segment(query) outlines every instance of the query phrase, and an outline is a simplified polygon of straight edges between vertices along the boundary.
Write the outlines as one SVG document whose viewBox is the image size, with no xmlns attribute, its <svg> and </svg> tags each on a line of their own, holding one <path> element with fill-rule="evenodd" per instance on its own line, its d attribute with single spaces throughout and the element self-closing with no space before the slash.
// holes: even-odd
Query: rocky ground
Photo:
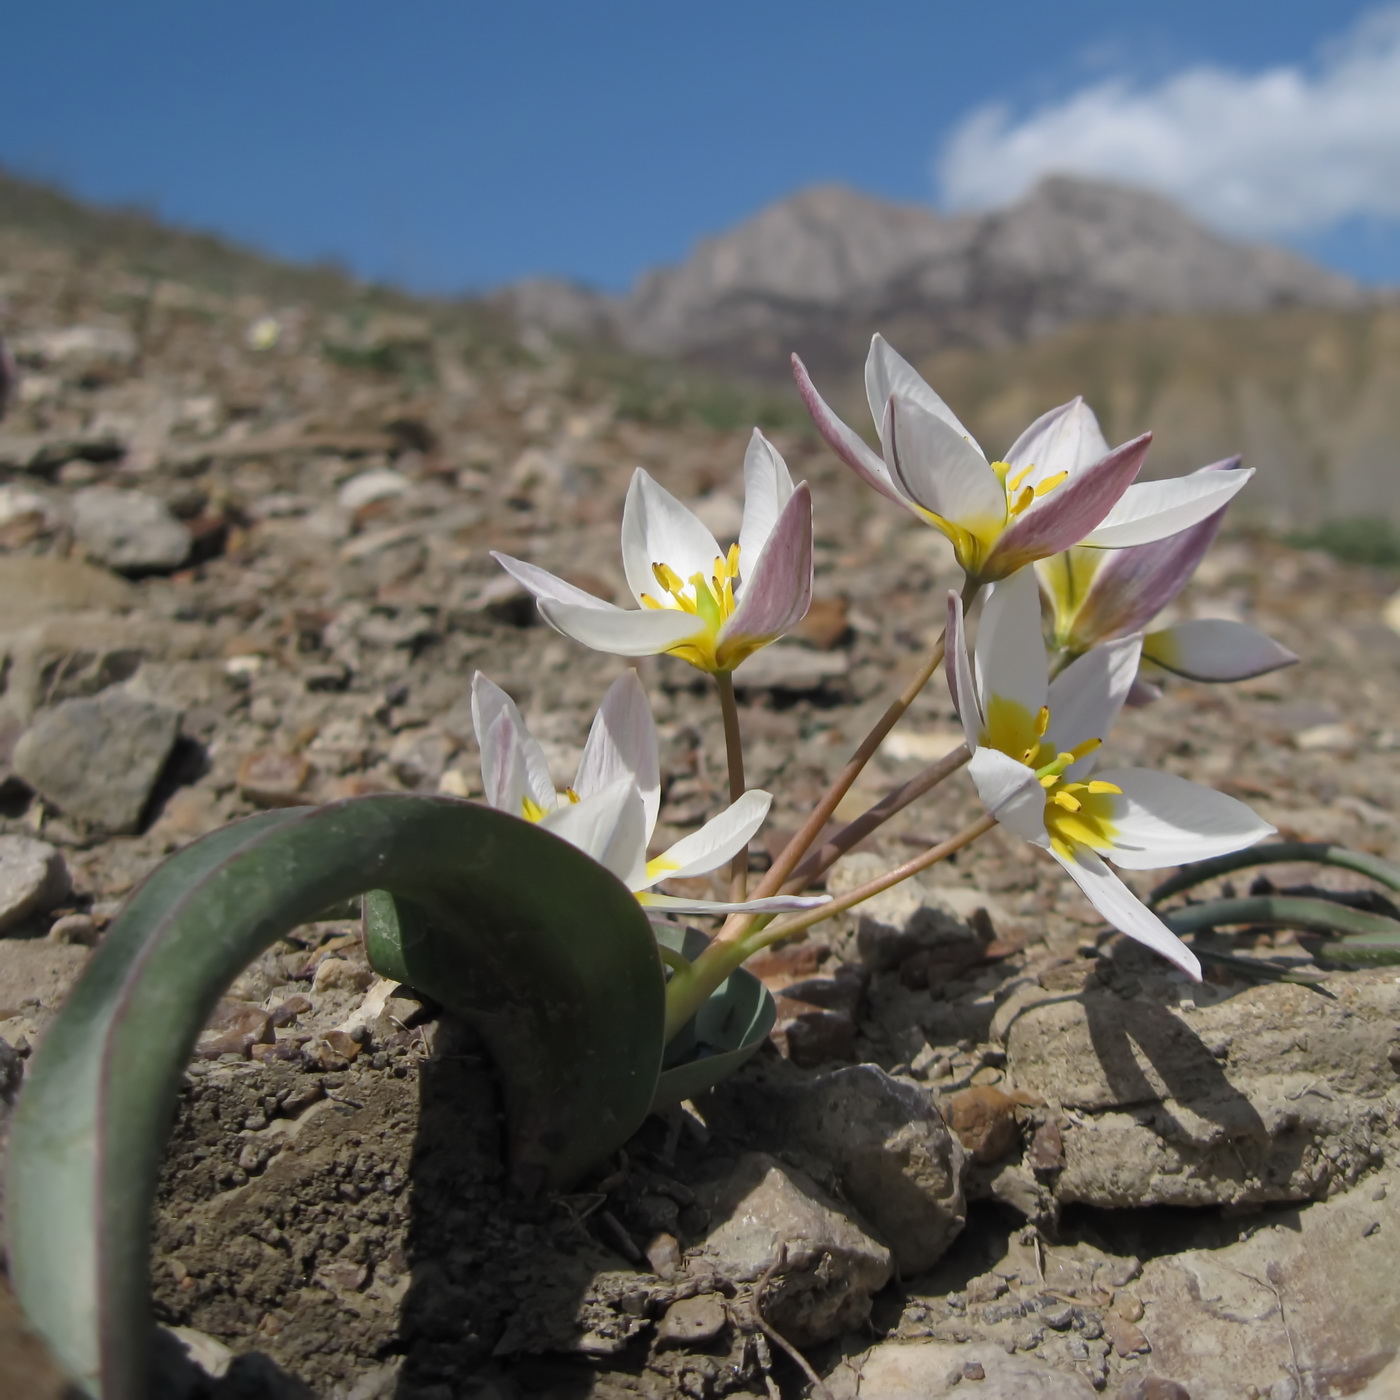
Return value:
<svg viewBox="0 0 1400 1400">
<path fill-rule="evenodd" d="M 403 989 L 374 984 L 350 923 L 303 927 L 231 988 L 190 1069 L 163 1182 L 153 1261 L 159 1315 L 221 1381 L 198 1381 L 168 1342 L 168 1393 L 413 1400 L 457 1397 L 798 1394 L 810 1383 L 795 1355 L 838 1397 L 1122 1393 L 1152 1400 L 1347 1394 L 1376 1379 L 1400 1349 L 1400 1289 L 1392 1269 L 1400 990 L 1394 970 L 1326 971 L 1319 990 L 1215 962 L 1199 988 L 1112 937 L 1057 869 L 998 835 L 764 964 L 782 1013 L 773 1042 L 735 1082 L 645 1131 L 573 1195 L 522 1202 L 504 1184 L 490 1068 L 469 1035 Z M 409 319 L 262 305 L 81 263 L 0 238 L 0 302 L 21 373 L 0 426 L 0 777 L 0 1071 L 8 1102 L 48 1019 L 126 893 L 170 851 L 250 811 L 389 790 L 480 793 L 466 695 L 478 667 L 513 693 L 567 781 L 593 709 L 621 663 L 554 636 L 487 555 L 498 547 L 619 598 L 619 502 L 639 464 L 700 510 L 722 539 L 737 532 L 745 430 L 645 421 L 577 358 L 542 338 L 492 339 Z M 1183 601 L 1188 612 L 1249 618 L 1303 655 L 1298 668 L 1230 689 L 1180 685 L 1122 722 L 1114 755 L 1209 782 L 1250 802 L 1287 835 L 1397 854 L 1400 637 L 1385 621 L 1396 578 L 1253 537 L 1221 542 Z M 940 628 L 951 566 L 942 542 L 860 487 L 809 435 L 774 435 L 816 497 L 818 601 L 800 637 L 762 652 L 739 672 L 750 780 L 778 794 L 766 843 L 780 842 Z M 663 739 L 662 840 L 692 829 L 724 801 L 719 716 L 695 673 L 666 659 L 642 663 Z M 889 739 L 847 806 L 854 811 L 961 740 L 940 680 Z M 977 805 L 957 778 L 832 873 L 839 889 L 962 826 Z M 1289 933 L 1253 933 L 1216 947 L 1314 969 L 1308 946 Z M 1319 878 L 1304 868 L 1273 868 L 1279 888 Z"/>
</svg>

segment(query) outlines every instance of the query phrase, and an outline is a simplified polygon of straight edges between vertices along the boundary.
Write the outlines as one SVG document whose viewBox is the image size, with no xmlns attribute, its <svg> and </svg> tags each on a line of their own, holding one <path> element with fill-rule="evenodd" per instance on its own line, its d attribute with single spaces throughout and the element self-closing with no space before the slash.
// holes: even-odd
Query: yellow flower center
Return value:
<svg viewBox="0 0 1400 1400">
<path fill-rule="evenodd" d="M 768 639 L 728 638 L 723 646 L 718 645 L 718 634 L 735 609 L 734 585 L 739 573 L 739 545 L 735 542 L 725 556 L 716 556 L 710 577 L 698 572 L 685 581 L 667 563 L 653 562 L 652 571 L 660 589 L 660 594 L 642 593 L 639 598 L 645 608 L 678 610 L 695 616 L 704 631 L 667 650 L 703 671 L 730 671 Z"/>
<path fill-rule="evenodd" d="M 989 464 L 1006 491 L 1005 513 L 999 518 L 985 517 L 954 522 L 916 505 L 921 515 L 951 541 L 958 564 L 970 575 L 978 577 L 1001 533 L 1021 515 L 1036 500 L 1045 496 L 1068 478 L 1068 472 L 1061 472 L 1046 478 L 1033 486 L 1026 482 L 1035 469 L 1032 463 L 1014 472 L 1008 463 L 997 461 Z"/>
<path fill-rule="evenodd" d="M 1022 703 L 995 695 L 987 705 L 987 721 L 982 741 L 1032 769 L 1045 792 L 1045 823 L 1053 850 L 1070 859 L 1076 846 L 1083 845 L 1102 852 L 1111 849 L 1116 831 L 1113 821 L 1114 797 L 1123 791 L 1116 785 L 1102 780 L 1065 781 L 1065 770 L 1102 746 L 1100 738 L 1087 739 L 1068 751 L 1059 751 L 1043 740 L 1051 719 L 1048 706 L 1043 706 L 1033 715 Z"/>
<path fill-rule="evenodd" d="M 547 810 L 527 795 L 522 798 L 522 816 L 528 821 L 536 823 L 542 820 L 547 814 Z M 567 788 L 561 795 L 565 797 L 572 803 L 577 803 L 581 800 L 575 789 Z"/>
</svg>

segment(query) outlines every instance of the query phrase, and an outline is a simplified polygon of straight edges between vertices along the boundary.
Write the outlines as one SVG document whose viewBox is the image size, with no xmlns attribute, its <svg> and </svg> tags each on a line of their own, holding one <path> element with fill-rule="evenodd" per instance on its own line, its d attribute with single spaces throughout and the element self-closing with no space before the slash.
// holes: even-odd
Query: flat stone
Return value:
<svg viewBox="0 0 1400 1400">
<path fill-rule="evenodd" d="M 29 626 L 45 616 L 93 610 L 124 611 L 135 605 L 138 594 L 131 584 L 105 570 L 76 559 L 51 556 L 0 555 L 0 632 L 6 633 Z"/>
<path fill-rule="evenodd" d="M 1187 991 L 1154 972 L 1155 985 L 1130 998 L 1090 987 L 1074 999 L 1054 999 L 1026 1007 L 1007 1029 L 1007 1073 L 1011 1083 L 1048 1103 L 1061 1127 L 1063 1166 L 1053 1181 L 1055 1199 L 1101 1207 L 1240 1205 L 1315 1199 L 1348 1185 L 1383 1156 L 1393 1118 L 1400 1045 L 1400 989 L 1390 971 L 1379 967 L 1328 980 L 1329 998 L 1300 985 L 1270 983 L 1224 993 L 1208 984 Z"/>
<path fill-rule="evenodd" d="M 775 1272 L 764 1299 L 765 1316 L 796 1346 L 811 1345 L 861 1325 L 869 1315 L 872 1298 L 888 1281 L 892 1272 L 891 1252 L 864 1233 L 805 1174 L 763 1153 L 746 1153 L 727 1176 L 697 1188 L 697 1199 L 718 1224 L 698 1247 L 688 1252 L 687 1267 L 692 1273 L 707 1267 L 733 1283 L 755 1283 L 786 1251 L 784 1261 Z"/>
<path fill-rule="evenodd" d="M 820 690 L 827 682 L 844 678 L 850 668 L 846 653 L 816 651 L 795 645 L 779 643 L 762 648 L 743 662 L 734 672 L 734 684 L 739 690 L 770 689 L 802 693 Z"/>
<path fill-rule="evenodd" d="M 87 961 L 89 950 L 80 946 L 50 943 L 45 940 L 9 939 L 0 943 L 0 1015 L 17 1013 L 26 1003 L 36 1003 L 45 1008 L 57 1007 Z"/>
<path fill-rule="evenodd" d="M 894 1341 L 882 1343 L 841 1363 L 826 1381 L 833 1400 L 938 1400 L 956 1394 L 960 1400 L 1090 1400 L 1098 1394 L 1085 1375 L 1058 1369 L 1026 1355 L 1011 1355 L 994 1343 L 959 1344 L 928 1340 L 912 1342 Z"/>
<path fill-rule="evenodd" d="M 702 1344 L 714 1340 L 724 1330 L 728 1320 L 724 1299 L 718 1293 L 706 1293 L 681 1299 L 670 1305 L 657 1327 L 656 1344 L 659 1348 Z"/>
<path fill-rule="evenodd" d="M 902 1274 L 911 1275 L 933 1266 L 962 1228 L 965 1219 L 964 1152 L 929 1097 L 913 1084 L 893 1078 L 876 1065 L 850 1066 L 807 1079 L 755 1069 L 719 1087 L 711 1099 L 719 1113 L 741 1124 L 749 1140 L 796 1162 L 819 1180 L 829 1178 L 889 1248 Z"/>
<path fill-rule="evenodd" d="M 49 843 L 18 835 L 0 835 L 0 932 L 5 932 L 35 915 L 54 907 L 69 891 L 69 874 L 61 853 Z"/>
<path fill-rule="evenodd" d="M 89 554 L 121 573 L 169 572 L 183 564 L 190 552 L 192 540 L 189 530 L 173 515 L 163 501 L 146 493 L 93 485 L 76 492 L 72 499 L 72 515 L 75 538 Z"/>
<path fill-rule="evenodd" d="M 119 689 L 111 689 L 91 698 L 71 699 L 41 714 L 17 742 L 13 759 L 14 772 L 45 799 L 67 815 L 110 833 L 134 832 L 178 735 L 180 712 L 132 698 Z"/>
</svg>

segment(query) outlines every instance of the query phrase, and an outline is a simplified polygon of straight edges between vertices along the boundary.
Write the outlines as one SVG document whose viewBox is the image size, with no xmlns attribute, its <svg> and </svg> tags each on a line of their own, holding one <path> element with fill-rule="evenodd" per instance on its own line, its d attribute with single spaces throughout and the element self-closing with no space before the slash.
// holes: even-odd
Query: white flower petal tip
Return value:
<svg viewBox="0 0 1400 1400">
<path fill-rule="evenodd" d="M 834 413 L 818 393 L 799 357 L 795 354 L 791 356 L 794 378 L 804 403 L 819 433 L 840 459 L 876 490 L 908 509 L 910 504 L 894 483 L 883 459 Z"/>
<path fill-rule="evenodd" d="M 1060 865 L 1071 877 L 1106 921 L 1122 933 L 1150 948 L 1182 970 L 1191 979 L 1199 982 L 1202 978 L 1200 963 L 1194 954 L 1167 926 L 1159 917 L 1146 907 L 1094 852 L 1086 848 L 1076 852 L 1072 859 L 1052 851 Z"/>
<path fill-rule="evenodd" d="M 703 625 L 695 616 L 673 609 L 644 610 L 600 609 L 542 600 L 538 604 L 541 615 L 559 632 L 592 649 L 620 656 L 633 657 L 659 654 L 704 638 Z"/>
<path fill-rule="evenodd" d="M 720 628 L 716 643 L 716 659 L 724 669 L 733 669 L 762 645 L 790 631 L 806 616 L 811 604 L 813 581 L 813 533 L 810 489 L 805 482 L 792 489 L 771 530 L 750 574 L 745 578 L 735 611 Z"/>
<path fill-rule="evenodd" d="M 1081 539 L 1088 546 L 1112 548 L 1140 545 L 1167 538 L 1193 526 L 1225 507 L 1253 476 L 1252 468 L 1196 472 L 1179 478 L 1133 484 L 1098 526 Z"/>
<path fill-rule="evenodd" d="M 1188 679 L 1203 682 L 1232 682 L 1259 676 L 1295 664 L 1300 658 L 1289 649 L 1247 624 L 1228 619 L 1195 619 L 1150 633 L 1143 640 L 1143 658 L 1160 667 Z"/>
</svg>

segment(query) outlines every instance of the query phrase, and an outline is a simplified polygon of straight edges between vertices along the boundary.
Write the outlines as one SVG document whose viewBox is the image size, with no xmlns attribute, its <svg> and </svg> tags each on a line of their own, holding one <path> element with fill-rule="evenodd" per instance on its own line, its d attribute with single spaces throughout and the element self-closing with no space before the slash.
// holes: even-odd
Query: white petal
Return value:
<svg viewBox="0 0 1400 1400">
<path fill-rule="evenodd" d="M 872 339 L 865 369 L 866 391 L 872 417 L 878 429 L 883 429 L 886 406 L 891 396 L 916 404 L 948 425 L 960 439 L 966 439 L 982 457 L 981 451 L 970 433 L 941 398 L 905 359 L 891 348 L 881 335 L 876 334 Z"/>
<path fill-rule="evenodd" d="M 1128 936 L 1144 944 L 1179 967 L 1195 980 L 1201 980 L 1200 963 L 1189 948 L 1154 914 L 1141 903 L 1132 892 L 1093 851 L 1080 846 L 1072 859 L 1064 857 L 1052 850 L 1052 854 L 1109 923 Z"/>
<path fill-rule="evenodd" d="M 523 815 L 522 799 L 528 797 L 547 812 L 556 805 L 557 795 L 543 750 L 530 735 L 518 708 L 509 695 L 480 671 L 473 678 L 471 697 L 473 724 L 480 748 L 483 782 L 488 804 L 517 816 Z"/>
<path fill-rule="evenodd" d="M 734 902 L 683 898 L 670 896 L 647 890 L 637 892 L 637 898 L 643 906 L 673 913 L 726 914 L 737 912 L 783 912 L 804 910 L 821 906 L 829 901 L 830 897 L 780 896 Z"/>
<path fill-rule="evenodd" d="M 907 509 L 908 503 L 893 481 L 882 457 L 871 449 L 857 434 L 836 415 L 818 393 L 799 357 L 792 355 L 792 369 L 800 394 L 819 433 L 836 454 L 869 485 Z"/>
<path fill-rule="evenodd" d="M 1009 451 L 1005 460 L 1017 472 L 1031 467 L 1022 484 L 1035 485 L 1046 478 L 1065 472 L 1072 475 L 1102 459 L 1110 450 L 1093 412 L 1079 397 L 1042 415 L 1023 432 Z"/>
<path fill-rule="evenodd" d="M 1089 739 L 1106 739 L 1116 721 L 1137 674 L 1141 645 L 1141 637 L 1131 637 L 1103 644 L 1075 660 L 1051 683 L 1048 700 L 1051 717 L 1046 739 L 1058 751 L 1067 751 Z M 1069 777 L 1079 779 L 1095 765 L 1091 754 L 1065 770 Z"/>
<path fill-rule="evenodd" d="M 952 700 L 963 727 L 969 749 L 975 751 L 979 745 L 985 721 L 976 692 L 974 669 L 968 653 L 963 604 L 958 592 L 950 590 L 948 596 L 948 618 L 946 634 L 945 665 Z"/>
<path fill-rule="evenodd" d="M 1006 490 L 977 447 L 948 424 L 917 403 L 897 398 L 893 399 L 886 432 L 888 465 L 898 483 L 913 502 L 946 520 L 977 530 L 997 529 L 1007 521 Z"/>
<path fill-rule="evenodd" d="M 1100 771 L 1095 777 L 1121 787 L 1122 796 L 1114 798 L 1112 849 L 1104 853 L 1113 863 L 1128 869 L 1157 869 L 1215 857 L 1250 846 L 1272 834 L 1276 829 L 1234 798 L 1168 773 L 1132 768 Z"/>
<path fill-rule="evenodd" d="M 574 606 L 541 600 L 539 604 L 541 615 L 560 632 L 594 649 L 622 656 L 658 655 L 687 640 L 705 636 L 706 626 L 699 618 L 678 609 L 623 610 L 607 605 L 606 610 Z"/>
<path fill-rule="evenodd" d="M 578 802 L 566 802 L 544 817 L 538 825 L 574 845 L 602 864 L 630 888 L 635 889 L 645 877 L 645 816 L 641 797 L 633 784 L 624 779 Z"/>
<path fill-rule="evenodd" d="M 723 653 L 751 640 L 766 642 L 788 631 L 805 617 L 810 607 L 813 581 L 813 536 L 810 492 L 805 482 L 792 492 L 757 559 L 751 561 L 734 611 L 720 628 L 717 648 Z"/>
<path fill-rule="evenodd" d="M 1043 847 L 1049 841 L 1044 820 L 1045 791 L 1030 768 L 998 750 L 978 747 L 974 752 L 969 765 L 969 771 L 981 799 L 991 814 L 1011 832 Z"/>
<path fill-rule="evenodd" d="M 781 512 L 794 491 L 794 485 L 783 458 L 759 430 L 755 427 L 746 453 L 744 465 L 745 491 L 742 522 L 739 537 L 740 554 L 739 559 L 740 577 L 746 579 L 753 570 Z"/>
<path fill-rule="evenodd" d="M 1247 482 L 1253 474 L 1252 468 L 1230 471 L 1199 472 L 1170 480 L 1139 482 L 1129 486 L 1097 528 L 1088 534 L 1081 543 L 1091 546 L 1117 548 L 1143 544 L 1170 536 L 1199 522 L 1225 505 Z"/>
<path fill-rule="evenodd" d="M 574 790 L 582 799 L 623 779 L 632 781 L 639 791 L 646 816 L 645 840 L 649 840 L 658 816 L 660 786 L 657 732 L 645 691 L 635 671 L 628 669 L 609 688 L 591 726 L 574 783 Z"/>
<path fill-rule="evenodd" d="M 1229 682 L 1264 674 L 1298 662 L 1298 655 L 1248 624 L 1226 619 L 1196 619 L 1150 633 L 1143 640 L 1143 657 L 1167 670 L 1191 679 L 1209 682 Z"/>
<path fill-rule="evenodd" d="M 1041 629 L 1040 595 L 1033 570 L 1022 569 L 990 587 L 978 627 L 975 649 L 977 686 L 983 713 L 991 719 L 993 697 L 1013 701 L 1024 708 L 1032 718 L 1047 702 L 1047 657 Z"/>
<path fill-rule="evenodd" d="M 665 595 L 653 572 L 653 564 L 667 564 L 685 582 L 699 572 L 708 578 L 721 551 L 712 533 L 687 507 L 640 468 L 634 473 L 624 505 L 622 528 L 623 565 L 628 584 L 639 604 L 644 593 L 660 598 Z"/>
<path fill-rule="evenodd" d="M 755 789 L 747 792 L 698 830 L 682 839 L 648 864 L 646 887 L 668 878 L 682 878 L 707 873 L 717 868 L 746 846 L 765 818 L 772 801 L 771 793 Z"/>
<path fill-rule="evenodd" d="M 538 566 L 492 550 L 491 555 L 513 578 L 542 602 L 551 601 L 582 607 L 617 611 L 614 605 L 568 583 Z"/>
</svg>

